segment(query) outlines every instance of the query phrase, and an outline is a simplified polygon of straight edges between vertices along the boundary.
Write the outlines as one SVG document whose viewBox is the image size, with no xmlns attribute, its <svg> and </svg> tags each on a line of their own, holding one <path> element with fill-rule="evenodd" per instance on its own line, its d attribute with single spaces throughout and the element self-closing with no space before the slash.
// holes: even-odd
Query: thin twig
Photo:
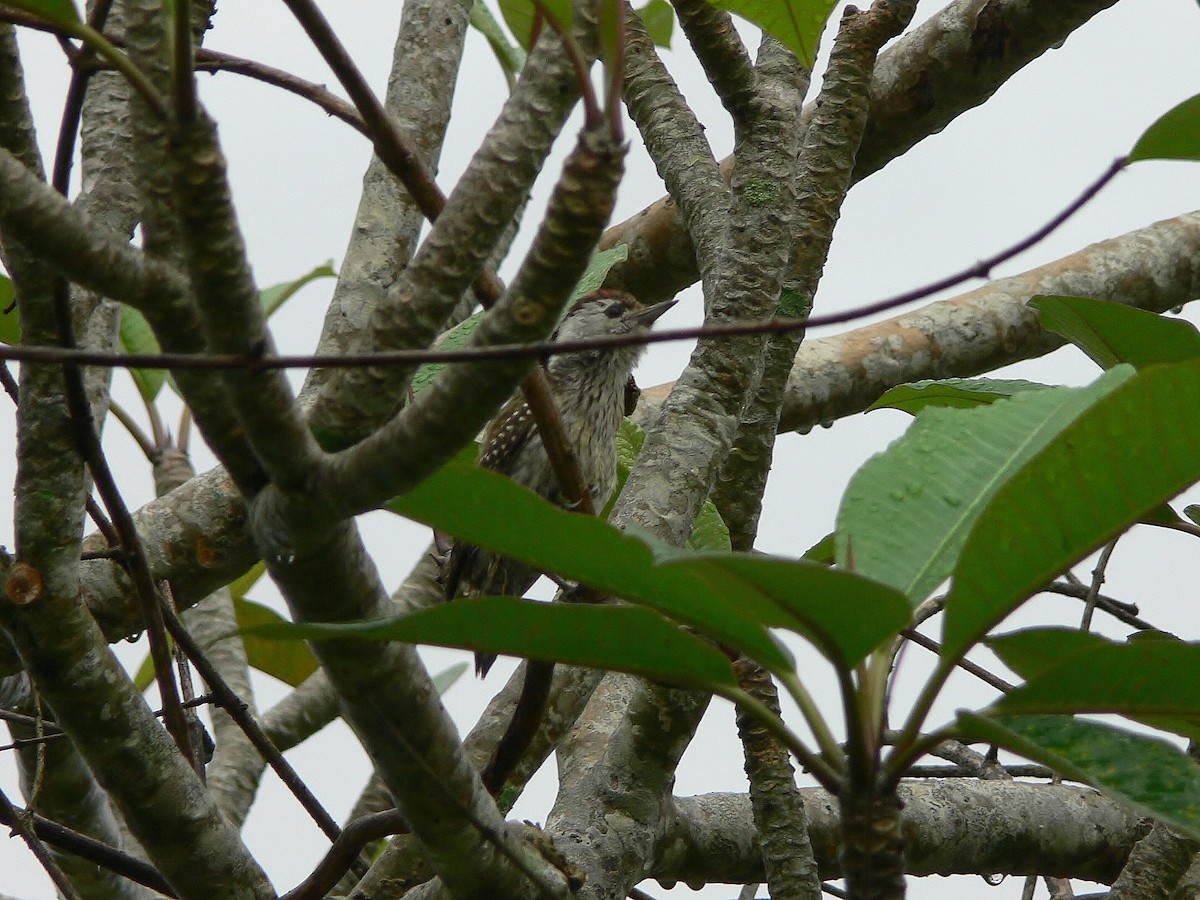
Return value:
<svg viewBox="0 0 1200 900">
<path fill-rule="evenodd" d="M 56 862 L 46 846 L 36 834 L 31 822 L 32 816 L 28 810 L 19 810 L 13 806 L 4 792 L 0 789 L 0 817 L 21 836 L 32 853 L 52 880 L 60 894 L 68 900 L 82 900 L 72 883 Z"/>
<path fill-rule="evenodd" d="M 15 405 L 19 405 L 19 386 L 9 370 L 6 364 L 0 363 L 0 384 Z"/>
<path fill-rule="evenodd" d="M 317 6 L 310 0 L 284 0 L 287 6 L 345 89 L 363 119 L 378 156 L 402 181 L 424 216 L 431 221 L 437 218 L 445 204 L 445 198 L 421 160 L 412 144 L 389 115 Z"/>
<path fill-rule="evenodd" d="M 353 105 L 332 93 L 322 85 L 305 80 L 294 74 L 257 61 L 210 49 L 201 48 L 196 51 L 196 70 L 212 73 L 227 72 L 241 75 L 281 89 L 314 103 L 332 117 L 339 119 L 369 139 L 371 134 L 362 117 Z"/>
<path fill-rule="evenodd" d="M 1015 689 L 1015 686 L 998 677 L 967 659 L 961 658 L 955 663 L 958 667 L 978 678 L 999 691 L 1007 693 Z M 940 653 L 940 644 L 936 641 L 911 628 L 906 628 L 901 631 L 902 635 L 910 641 L 934 653 Z"/>
<path fill-rule="evenodd" d="M 160 596 L 161 615 L 168 633 L 184 651 L 211 692 L 206 699 L 210 699 L 226 711 L 321 829 L 331 841 L 336 840 L 342 830 L 283 756 L 250 713 L 244 701 L 239 698 L 196 642 L 165 597 Z"/>
<path fill-rule="evenodd" d="M 148 864 L 102 842 L 68 828 L 58 823 L 35 814 L 30 817 L 33 832 L 44 842 L 89 861 L 116 874 L 148 887 L 165 896 L 173 898 L 177 896 L 156 869 Z M 15 826 L 4 810 L 0 808 L 0 824 Z"/>
<path fill-rule="evenodd" d="M 1097 603 L 1100 589 L 1103 583 L 1108 563 L 1117 545 L 1119 538 L 1114 538 L 1102 550 L 1092 574 L 1092 579 L 1085 602 L 1084 612 L 1081 619 L 1080 630 L 1086 632 L 1090 630 L 1093 616 Z"/>
<path fill-rule="evenodd" d="M 1123 623 L 1139 630 L 1156 630 L 1154 625 L 1136 615 L 1139 610 L 1136 604 L 1126 603 L 1101 594 L 1097 596 L 1097 608 L 1107 613 Z M 1045 587 L 1043 591 L 1086 601 L 1090 590 L 1088 586 L 1067 581 L 1056 581 Z"/>
</svg>

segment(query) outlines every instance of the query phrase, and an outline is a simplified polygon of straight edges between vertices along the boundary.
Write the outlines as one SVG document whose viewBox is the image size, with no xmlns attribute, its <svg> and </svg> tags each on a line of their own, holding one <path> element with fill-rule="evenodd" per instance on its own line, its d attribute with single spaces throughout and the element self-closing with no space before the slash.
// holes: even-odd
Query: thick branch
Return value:
<svg viewBox="0 0 1200 900">
<path fill-rule="evenodd" d="M 1135 842 L 1145 833 L 1137 815 L 1085 787 L 966 779 L 903 782 L 898 790 L 904 803 L 903 826 L 907 840 L 906 859 L 908 875 L 944 875 L 989 872 L 1012 875 L 1051 873 L 1108 883 L 1117 877 Z M 713 794 L 676 799 L 661 845 L 662 850 L 648 875 L 663 881 L 748 883 L 763 881 L 761 855 L 749 800 L 742 794 Z M 808 816 L 810 836 L 822 879 L 840 878 L 837 802 L 821 789 L 801 790 Z"/>
<path fill-rule="evenodd" d="M 1012 75 L 1053 47 L 1060 45 L 1077 28 L 1116 0 L 959 0 L 911 32 L 882 54 L 872 83 L 870 121 L 858 155 L 855 181 L 873 173 L 926 137 L 939 132 L 963 112 L 985 102 Z M 630 248 L 629 260 L 614 269 L 608 283 L 630 291 L 647 303 L 671 297 L 699 279 L 696 260 L 704 255 L 693 248 L 677 207 L 663 198 L 607 232 L 601 246 L 605 249 L 625 242 Z M 733 164 L 732 156 L 721 163 L 727 178 Z M 810 106 L 805 112 L 801 128 L 810 120 L 816 109 Z"/>
</svg>

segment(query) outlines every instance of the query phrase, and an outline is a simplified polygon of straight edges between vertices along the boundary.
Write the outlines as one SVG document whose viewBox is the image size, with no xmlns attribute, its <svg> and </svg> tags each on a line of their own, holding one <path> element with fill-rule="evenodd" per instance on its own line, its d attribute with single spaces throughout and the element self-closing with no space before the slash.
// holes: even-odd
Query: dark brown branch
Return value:
<svg viewBox="0 0 1200 900">
<path fill-rule="evenodd" d="M 325 855 L 308 877 L 293 889 L 281 896 L 280 900 L 314 900 L 325 897 L 357 860 L 361 851 L 373 841 L 392 835 L 408 832 L 407 825 L 401 813 L 396 808 L 358 818 L 349 823 L 327 851 Z"/>
<path fill-rule="evenodd" d="M 362 117 L 353 105 L 332 93 L 319 84 L 305 80 L 294 74 L 257 61 L 210 49 L 200 48 L 196 54 L 196 70 L 212 73 L 229 72 L 247 77 L 281 89 L 314 103 L 328 114 L 342 121 L 369 139 L 371 134 Z"/>
</svg>

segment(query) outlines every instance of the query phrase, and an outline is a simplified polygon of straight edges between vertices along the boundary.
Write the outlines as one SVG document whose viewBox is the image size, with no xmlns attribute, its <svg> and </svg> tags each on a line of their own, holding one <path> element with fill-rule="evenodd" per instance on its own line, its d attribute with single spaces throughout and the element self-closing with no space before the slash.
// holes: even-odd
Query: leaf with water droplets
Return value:
<svg viewBox="0 0 1200 900">
<path fill-rule="evenodd" d="M 925 405 L 905 435 L 863 466 L 851 480 L 839 510 L 837 524 L 839 564 L 848 565 L 848 547 L 853 540 L 856 572 L 901 589 L 915 605 L 925 599 L 949 574 L 970 529 L 986 503 L 1004 481 L 1079 414 L 1134 373 L 1124 368 L 1085 388 L 1054 388 L 1014 391 L 1012 396 L 972 408 Z"/>
<path fill-rule="evenodd" d="M 1200 423 L 1193 412 L 1200 404 L 1200 359 L 1142 369 L 1077 416 L 991 496 L 964 545 L 953 574 L 953 587 L 947 599 L 943 651 L 949 658 L 961 654 L 1005 616 L 1055 576 L 1154 511 L 1200 477 Z M 1127 366 L 1118 366 L 1105 375 L 1130 372 Z"/>
</svg>

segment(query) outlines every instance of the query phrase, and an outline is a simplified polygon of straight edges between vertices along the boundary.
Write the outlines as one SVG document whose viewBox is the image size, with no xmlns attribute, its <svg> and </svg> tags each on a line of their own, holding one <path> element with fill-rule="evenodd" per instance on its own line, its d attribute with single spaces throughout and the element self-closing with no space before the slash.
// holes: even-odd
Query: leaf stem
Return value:
<svg viewBox="0 0 1200 900">
<path fill-rule="evenodd" d="M 844 758 L 842 749 L 832 734 L 811 695 L 794 672 L 775 673 L 787 691 L 799 708 L 814 736 L 824 756 L 832 762 Z"/>
</svg>

